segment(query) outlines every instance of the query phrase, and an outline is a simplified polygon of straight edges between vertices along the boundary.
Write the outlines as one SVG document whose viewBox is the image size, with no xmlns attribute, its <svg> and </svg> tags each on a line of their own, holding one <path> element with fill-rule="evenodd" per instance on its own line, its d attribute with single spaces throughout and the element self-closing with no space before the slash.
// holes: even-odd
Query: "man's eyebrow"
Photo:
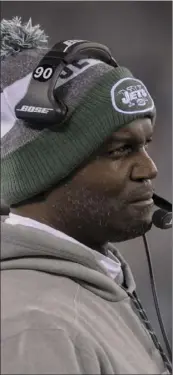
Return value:
<svg viewBox="0 0 173 375">
<path fill-rule="evenodd" d="M 125 133 L 124 134 L 120 134 L 116 133 L 118 134 L 114 134 L 106 141 L 106 145 L 109 145 L 115 143 L 128 142 L 137 143 L 141 143 L 143 142 L 142 138 L 138 135 Z M 146 140 L 148 140 L 152 138 L 153 136 L 153 132 L 152 132 L 146 136 Z"/>
</svg>

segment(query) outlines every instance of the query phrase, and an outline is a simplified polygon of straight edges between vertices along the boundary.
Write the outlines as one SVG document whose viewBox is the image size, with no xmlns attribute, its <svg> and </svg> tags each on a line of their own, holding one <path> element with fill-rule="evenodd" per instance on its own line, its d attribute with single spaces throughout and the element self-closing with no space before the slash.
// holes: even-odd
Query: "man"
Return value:
<svg viewBox="0 0 173 375">
<path fill-rule="evenodd" d="M 143 83 L 133 77 L 126 68 L 114 68 L 98 60 L 86 59 L 81 70 L 68 79 L 64 71 L 59 80 L 59 95 L 63 95 L 63 99 L 69 110 L 69 116 L 61 127 L 55 125 L 41 129 L 33 129 L 32 125 L 18 119 L 2 138 L 2 198 L 10 207 L 10 215 L 2 221 L 2 374 L 164 374 L 169 373 L 170 365 L 148 323 L 135 293 L 135 283 L 129 267 L 118 251 L 111 243 L 123 241 L 140 236 L 149 230 L 152 224 L 153 191 L 152 180 L 157 176 L 157 168 L 148 153 L 147 148 L 152 139 L 155 123 L 155 107 L 152 99 Z M 40 53 L 33 55 L 22 52 L 6 60 L 3 65 L 4 99 L 9 101 L 14 91 L 12 109 L 21 99 L 27 90 L 31 71 L 40 60 Z M 13 80 L 9 81 L 8 67 L 12 65 L 18 67 Z"/>
</svg>

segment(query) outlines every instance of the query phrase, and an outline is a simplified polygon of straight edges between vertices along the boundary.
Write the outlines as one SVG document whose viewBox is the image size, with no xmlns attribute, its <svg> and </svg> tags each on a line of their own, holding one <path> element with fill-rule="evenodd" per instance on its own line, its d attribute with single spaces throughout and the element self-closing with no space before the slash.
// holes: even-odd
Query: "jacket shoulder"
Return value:
<svg viewBox="0 0 173 375">
<path fill-rule="evenodd" d="M 1 272 L 1 319 L 4 336 L 5 337 L 14 333 L 16 334 L 22 330 L 31 329 L 40 326 L 41 328 L 54 329 L 58 326 L 59 328 L 63 328 L 65 324 L 69 323 L 70 325 L 75 318 L 76 311 L 74 302 L 76 293 L 78 289 L 78 285 L 70 279 L 63 277 L 32 270 L 6 270 Z"/>
</svg>

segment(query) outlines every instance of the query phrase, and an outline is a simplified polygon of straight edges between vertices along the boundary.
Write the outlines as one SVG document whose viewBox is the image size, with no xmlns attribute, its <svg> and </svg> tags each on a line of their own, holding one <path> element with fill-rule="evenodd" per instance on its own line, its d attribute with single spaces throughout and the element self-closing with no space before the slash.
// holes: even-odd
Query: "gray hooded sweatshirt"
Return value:
<svg viewBox="0 0 173 375">
<path fill-rule="evenodd" d="M 132 303 L 130 296 L 135 289 L 134 279 L 128 265 L 113 245 L 107 244 L 108 257 L 120 259 L 124 280 L 123 285 L 112 279 L 103 265 L 99 261 L 99 253 L 88 248 L 79 243 L 74 243 L 65 238 L 59 238 L 36 228 L 28 227 L 21 225 L 11 225 L 3 222 L 1 232 L 2 236 L 1 251 L 1 346 L 1 374 L 165 374 L 169 373 L 147 330 L 139 318 Z"/>
</svg>

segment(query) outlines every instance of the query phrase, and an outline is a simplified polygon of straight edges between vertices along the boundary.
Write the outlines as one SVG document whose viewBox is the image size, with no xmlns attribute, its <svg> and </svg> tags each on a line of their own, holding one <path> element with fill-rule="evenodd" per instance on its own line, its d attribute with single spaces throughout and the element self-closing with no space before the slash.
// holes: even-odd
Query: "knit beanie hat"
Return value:
<svg viewBox="0 0 173 375">
<path fill-rule="evenodd" d="M 82 59 L 76 64 L 69 64 L 61 74 L 57 82 L 58 94 L 68 108 L 68 114 L 62 125 L 56 124 L 45 126 L 41 129 L 35 128 L 31 124 L 16 118 L 14 108 L 25 95 L 32 76 L 32 72 L 46 52 L 47 37 L 38 25 L 33 28 L 31 20 L 26 24 L 22 25 L 20 18 L 16 18 L 10 21 L 2 20 L 1 26 L 1 122 L 1 196 L 4 202 L 9 205 L 16 204 L 45 191 L 58 184 L 92 155 L 104 142 L 114 132 L 125 126 L 133 120 L 149 116 L 153 122 L 156 113 L 154 103 L 146 87 L 140 80 L 136 79 L 128 69 L 120 66 L 116 68 L 96 59 Z M 64 45 L 68 45 L 74 41 L 63 41 Z"/>
</svg>

